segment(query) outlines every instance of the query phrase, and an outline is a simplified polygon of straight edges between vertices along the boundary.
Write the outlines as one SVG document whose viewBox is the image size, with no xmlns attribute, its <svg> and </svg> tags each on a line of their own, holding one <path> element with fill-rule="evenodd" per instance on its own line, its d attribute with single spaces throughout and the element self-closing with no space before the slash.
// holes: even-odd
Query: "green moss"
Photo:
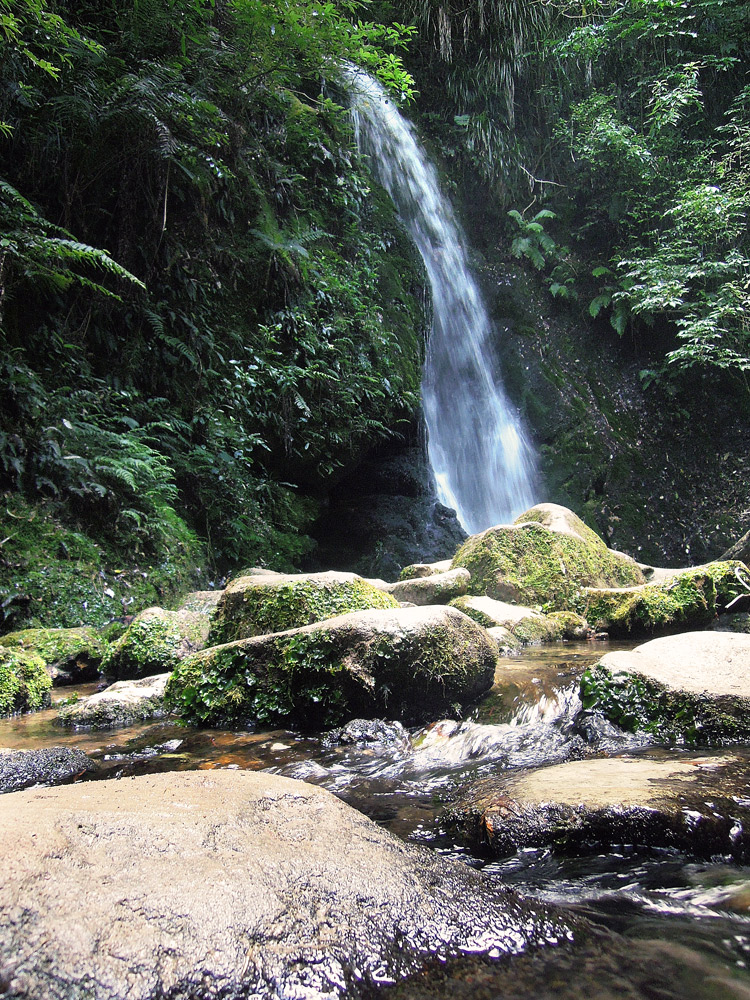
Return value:
<svg viewBox="0 0 750 1000">
<path fill-rule="evenodd" d="M 545 642 L 557 641 L 562 638 L 563 633 L 562 626 L 548 616 L 529 616 L 510 626 L 511 631 L 523 644 L 537 644 Z"/>
<path fill-rule="evenodd" d="M 513 527 L 500 526 L 471 537 L 461 546 L 453 560 L 453 568 L 463 566 L 471 572 L 470 593 L 485 594 L 500 600 L 512 600 L 525 605 L 546 604 L 552 609 L 566 610 L 574 600 L 582 586 L 626 586 L 642 582 L 643 577 L 635 563 L 609 550 L 599 538 L 595 544 L 573 536 L 551 531 L 540 525 L 527 524 Z"/>
<path fill-rule="evenodd" d="M 546 617 L 557 625 L 560 630 L 560 637 L 566 639 L 580 639 L 585 637 L 589 630 L 587 621 L 581 616 L 571 611 L 559 611 L 557 612 L 550 612 Z"/>
<path fill-rule="evenodd" d="M 732 564 L 716 563 L 707 568 L 688 571 L 666 583 L 643 586 L 631 591 L 595 593 L 591 591 L 587 596 L 585 616 L 595 628 L 607 629 L 613 636 L 652 633 L 686 625 L 697 627 L 708 624 L 714 619 L 717 609 L 731 599 L 737 580 L 727 568 Z M 718 586 L 722 590 L 719 598 Z"/>
<path fill-rule="evenodd" d="M 0 716 L 5 716 L 21 712 L 38 710 L 49 705 L 52 682 L 41 657 L 18 649 L 10 649 L 0 646 Z"/>
<path fill-rule="evenodd" d="M 73 672 L 98 668 L 109 649 L 109 642 L 93 627 L 81 627 L 70 629 L 31 629 L 10 633 L 2 637 L 2 645 L 9 649 L 17 649 L 33 653 L 41 657 L 47 667 L 54 669 L 69 669 Z"/>
<path fill-rule="evenodd" d="M 601 713 L 622 729 L 633 732 L 646 732 L 657 736 L 660 741 L 715 745 L 747 741 L 750 737 L 750 698 L 714 698 L 682 691 L 674 691 L 640 674 L 621 671 L 613 672 L 598 664 L 584 672 L 581 681 L 580 696 L 584 709 Z"/>
<path fill-rule="evenodd" d="M 149 608 L 136 617 L 122 637 L 113 644 L 102 665 L 102 671 L 114 679 L 139 678 L 170 671 L 186 656 L 200 649 L 205 645 L 209 628 L 208 616 L 194 613 L 167 611 L 161 608 Z"/>
<path fill-rule="evenodd" d="M 476 622 L 485 628 L 497 627 L 497 622 L 489 615 L 472 605 L 471 600 L 471 595 L 463 595 L 450 601 L 449 606 L 456 608 Z"/>
<path fill-rule="evenodd" d="M 196 568 L 203 565 L 205 557 L 195 537 L 178 518 L 164 527 L 170 531 L 161 551 L 150 559 L 135 559 L 106 545 L 98 543 L 81 531 L 74 530 L 61 520 L 57 510 L 52 503 L 30 503 L 18 495 L 6 494 L 0 503 L 0 523 L 6 539 L 0 564 L 0 629 L 71 627 L 86 625 L 102 625 L 123 614 L 123 608 L 132 613 L 195 587 Z"/>
<path fill-rule="evenodd" d="M 348 612 L 378 608 L 397 608 L 399 602 L 362 579 L 343 580 L 283 579 L 278 582 L 247 577 L 233 582 L 226 590 L 211 626 L 209 642 L 214 645 L 252 636 L 274 633 L 301 627 Z"/>
</svg>

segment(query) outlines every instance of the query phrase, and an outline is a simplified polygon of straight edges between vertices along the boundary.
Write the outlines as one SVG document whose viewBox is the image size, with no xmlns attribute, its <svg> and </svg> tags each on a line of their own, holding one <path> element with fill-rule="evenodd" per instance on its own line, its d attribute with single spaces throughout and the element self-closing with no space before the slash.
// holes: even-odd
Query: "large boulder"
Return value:
<svg viewBox="0 0 750 1000">
<path fill-rule="evenodd" d="M 144 678 L 116 682 L 104 690 L 74 703 L 62 705 L 58 713 L 58 719 L 62 725 L 78 728 L 107 729 L 163 717 L 167 714 L 164 703 L 164 696 L 169 674 L 165 673 Z"/>
<path fill-rule="evenodd" d="M 612 636 L 643 635 L 677 627 L 698 628 L 708 624 L 740 595 L 748 592 L 744 578 L 747 574 L 740 562 L 716 562 L 704 566 L 672 572 L 662 581 L 631 588 L 615 589 L 586 589 L 585 594 L 585 615 L 595 629 L 606 629 Z"/>
<path fill-rule="evenodd" d="M 296 722 L 310 729 L 331 726 L 355 717 L 374 718 L 383 716 L 404 721 L 442 713 L 455 704 L 473 700 L 491 686 L 497 661 L 497 646 L 483 628 L 455 609 L 439 606 L 359 611 L 294 630 L 250 638 L 205 649 L 178 664 L 166 690 L 169 703 L 179 708 L 188 721 L 202 724 L 260 722 Z"/>
<path fill-rule="evenodd" d="M 249 637 L 279 632 L 301 627 L 346 613 L 365 609 L 398 607 L 398 602 L 369 582 L 352 573 L 333 572 L 286 575 L 275 573 L 266 574 L 262 572 L 244 575 L 230 582 L 219 601 L 210 632 L 210 644 L 215 645 Z"/>
<path fill-rule="evenodd" d="M 112 646 L 102 665 L 103 672 L 112 680 L 146 677 L 173 669 L 183 658 L 205 647 L 208 639 L 211 615 L 203 612 L 186 610 L 170 611 L 155 606 L 144 610 L 136 616 L 126 631 Z"/>
<path fill-rule="evenodd" d="M 78 684 L 95 679 L 98 675 L 100 666 L 109 648 L 109 644 L 96 628 L 89 627 L 72 628 L 30 629 L 5 634 L 0 641 L 5 648 L 20 650 L 37 655 L 43 660 L 55 686 L 67 684 Z"/>
<path fill-rule="evenodd" d="M 417 972 L 435 954 L 442 960 L 466 952 L 497 957 L 572 938 L 582 922 L 537 902 L 526 902 L 465 865 L 446 860 L 418 846 L 405 844 L 329 793 L 314 786 L 273 775 L 239 770 L 161 774 L 13 793 L 0 812 L 3 865 L 0 874 L 0 966 L 11 995 L 56 1000 L 140 1000 L 263 997 L 267 1000 L 333 1000 L 373 995 L 377 986 Z"/>
<path fill-rule="evenodd" d="M 694 743 L 721 743 L 750 740 L 750 635 L 712 632 L 691 632 L 654 639 L 632 650 L 607 653 L 595 666 L 585 671 L 581 681 L 581 699 L 585 710 L 603 715 L 623 729 L 653 733 L 661 740 L 670 739 Z"/>
<path fill-rule="evenodd" d="M 750 807 L 739 803 L 750 776 L 750 762 L 745 754 L 679 756 L 672 760 L 626 757 L 577 761 L 480 780 L 451 805 L 445 820 L 475 848 L 501 856 L 526 847 L 548 847 L 563 851 L 597 848 L 615 844 L 677 848 L 698 858 L 727 853 L 743 864 L 750 860 Z"/>
<path fill-rule="evenodd" d="M 578 639 L 586 637 L 588 630 L 586 621 L 573 611 L 558 611 L 546 615 L 532 608 L 500 601 L 486 596 L 465 595 L 452 600 L 451 604 L 488 629 L 503 628 L 517 638 L 520 643 L 531 644 L 568 639 Z"/>
<path fill-rule="evenodd" d="M 471 574 L 469 593 L 527 605 L 544 604 L 555 610 L 567 610 L 582 587 L 620 587 L 641 584 L 646 581 L 638 564 L 627 556 L 609 549 L 603 541 L 571 512 L 553 505 L 539 505 L 524 513 L 514 524 L 493 527 L 467 539 L 455 555 L 452 566 L 467 568 Z M 554 517 L 548 516 L 550 507 L 555 507 Z"/>
<path fill-rule="evenodd" d="M 52 681 L 42 657 L 18 648 L 10 649 L 0 645 L 0 717 L 28 711 L 36 711 L 49 705 L 51 699 L 50 692 Z"/>
<path fill-rule="evenodd" d="M 467 593 L 470 581 L 470 575 L 467 570 L 460 568 L 440 573 L 431 574 L 411 579 L 404 579 L 388 586 L 388 591 L 397 601 L 410 603 L 418 606 L 448 604 L 454 599 Z"/>
</svg>

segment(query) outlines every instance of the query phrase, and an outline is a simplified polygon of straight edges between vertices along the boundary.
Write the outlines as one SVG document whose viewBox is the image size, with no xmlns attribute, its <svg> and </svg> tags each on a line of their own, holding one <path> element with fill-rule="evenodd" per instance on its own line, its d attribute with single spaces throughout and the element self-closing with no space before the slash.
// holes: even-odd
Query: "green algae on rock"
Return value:
<svg viewBox="0 0 750 1000">
<path fill-rule="evenodd" d="M 411 603 L 419 606 L 445 604 L 449 604 L 452 600 L 467 593 L 470 581 L 470 575 L 467 570 L 460 568 L 444 572 L 431 574 L 410 579 L 402 579 L 388 587 L 388 591 L 395 600 Z"/>
<path fill-rule="evenodd" d="M 414 720 L 475 699 L 491 686 L 497 661 L 497 646 L 484 629 L 453 608 L 433 606 L 418 608 L 373 609 L 346 614 L 294 630 L 249 638 L 211 647 L 180 662 L 167 687 L 167 704 L 180 710 L 186 721 L 200 724 L 292 721 L 309 728 L 334 726 L 354 717 Z"/>
<path fill-rule="evenodd" d="M 169 674 L 163 674 L 132 680 L 119 681 L 104 690 L 72 704 L 61 706 L 57 719 L 62 725 L 78 729 L 108 729 L 162 717 L 167 714 L 164 703 L 164 694 Z"/>
<path fill-rule="evenodd" d="M 136 617 L 123 635 L 112 646 L 102 665 L 102 671 L 111 679 L 140 678 L 171 670 L 186 656 L 205 647 L 208 635 L 210 619 L 208 615 L 186 611 L 168 611 L 158 607 L 145 609 Z"/>
<path fill-rule="evenodd" d="M 21 650 L 38 655 L 43 660 L 55 686 L 80 683 L 95 679 L 98 675 L 100 666 L 109 649 L 109 644 L 95 627 L 79 627 L 67 629 L 28 629 L 6 634 L 1 641 L 4 648 Z"/>
<path fill-rule="evenodd" d="M 641 584 L 645 581 L 641 570 L 632 558 L 607 548 L 606 544 L 581 522 L 581 529 L 575 532 L 546 527 L 532 516 L 537 508 L 533 508 L 520 517 L 515 524 L 493 527 L 471 537 L 460 547 L 453 560 L 453 568 L 464 567 L 472 574 L 468 592 L 478 595 L 487 595 L 501 601 L 513 601 L 524 604 L 542 604 L 553 610 L 567 610 L 577 597 L 582 587 L 620 587 Z"/>
<path fill-rule="evenodd" d="M 691 632 L 654 639 L 629 652 L 608 653 L 594 666 L 585 671 L 581 680 L 580 697 L 585 710 L 603 715 L 622 729 L 651 733 L 666 741 L 720 745 L 750 739 L 750 636 L 730 633 Z"/>
<path fill-rule="evenodd" d="M 52 681 L 42 658 L 35 654 L 17 648 L 9 649 L 0 645 L 0 717 L 28 711 L 36 711 L 49 705 Z"/>
<path fill-rule="evenodd" d="M 743 581 L 748 574 L 742 563 L 735 562 L 718 562 L 682 571 L 662 583 L 645 585 L 628 589 L 589 589 L 585 591 L 586 617 L 596 629 L 607 629 L 613 636 L 647 634 L 677 626 L 698 627 L 705 626 L 739 594 L 749 592 Z"/>
<path fill-rule="evenodd" d="M 582 638 L 588 633 L 588 627 L 586 621 L 573 611 L 553 612 L 545 615 L 535 609 L 495 600 L 489 597 L 467 595 L 456 598 L 449 605 L 457 608 L 481 625 L 489 629 L 500 627 L 506 629 L 523 644 L 532 644 L 562 640 L 566 638 Z"/>
<path fill-rule="evenodd" d="M 397 601 L 362 578 L 352 573 L 327 572 L 310 574 L 283 575 L 275 573 L 241 576 L 231 581 L 222 596 L 211 624 L 209 643 L 213 645 L 298 628 L 353 611 L 394 608 L 398 607 Z"/>
</svg>

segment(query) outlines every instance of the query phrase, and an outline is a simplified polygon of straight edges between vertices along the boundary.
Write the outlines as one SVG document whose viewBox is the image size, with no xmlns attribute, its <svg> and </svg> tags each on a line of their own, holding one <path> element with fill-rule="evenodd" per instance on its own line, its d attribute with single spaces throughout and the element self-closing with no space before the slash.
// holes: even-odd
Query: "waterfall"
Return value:
<svg viewBox="0 0 750 1000">
<path fill-rule="evenodd" d="M 422 380 L 423 406 L 428 438 L 428 454 L 440 501 L 454 509 L 466 530 L 473 534 L 497 523 L 507 523 L 534 503 L 535 455 L 524 429 L 502 386 L 491 323 L 483 300 L 469 267 L 461 231 L 446 197 L 441 192 L 437 174 L 411 127 L 375 80 L 351 68 L 346 75 L 359 150 L 369 156 L 373 172 L 390 195 L 423 260 L 431 287 L 433 315 Z"/>
</svg>

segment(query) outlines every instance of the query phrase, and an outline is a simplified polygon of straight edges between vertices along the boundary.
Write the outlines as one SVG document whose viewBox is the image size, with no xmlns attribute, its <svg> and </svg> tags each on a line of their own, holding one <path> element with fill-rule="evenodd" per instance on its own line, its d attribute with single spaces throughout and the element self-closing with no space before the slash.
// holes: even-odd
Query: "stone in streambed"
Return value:
<svg viewBox="0 0 750 1000">
<path fill-rule="evenodd" d="M 109 648 L 109 644 L 94 627 L 78 627 L 72 628 L 28 629 L 6 634 L 0 640 L 4 647 L 38 655 L 44 662 L 54 686 L 82 683 L 96 679 L 103 659 Z"/>
<path fill-rule="evenodd" d="M 6 648 L 0 644 L 0 717 L 22 712 L 35 711 L 48 706 L 51 699 L 50 692 L 52 681 L 42 658 L 36 654 L 17 648 Z"/>
<path fill-rule="evenodd" d="M 167 688 L 168 703 L 179 709 L 187 721 L 203 724 L 260 722 L 297 723 L 311 729 L 332 726 L 354 717 L 417 720 L 443 713 L 456 704 L 474 700 L 491 686 L 497 661 L 497 647 L 483 628 L 455 609 L 439 606 L 417 608 L 374 609 L 343 615 L 299 629 L 246 639 L 209 648 L 182 661 L 175 670 Z"/>
<path fill-rule="evenodd" d="M 266 773 L 219 771 L 154 775 L 14 793 L 0 812 L 0 838 L 5 856 L 0 876 L 0 961 L 13 995 L 61 1000 L 155 1000 L 166 996 L 199 998 L 264 996 L 268 1000 L 349 998 L 416 972 L 436 953 L 443 958 L 468 952 L 493 956 L 518 954 L 529 947 L 570 940 L 583 923 L 540 903 L 525 902 L 471 869 L 416 846 L 405 844 L 329 793 L 314 786 Z"/>
<path fill-rule="evenodd" d="M 438 605 L 448 604 L 455 598 L 467 593 L 470 581 L 470 573 L 464 569 L 454 569 L 446 572 L 432 574 L 412 579 L 405 579 L 388 586 L 388 593 L 398 601 L 409 603 L 415 606 Z"/>
<path fill-rule="evenodd" d="M 108 678 L 116 680 L 142 678 L 173 669 L 183 658 L 203 648 L 207 643 L 211 618 L 210 614 L 186 610 L 170 611 L 155 606 L 144 610 L 136 616 L 126 631 L 112 646 L 102 665 L 102 670 Z"/>
<path fill-rule="evenodd" d="M 453 568 L 464 567 L 471 573 L 470 593 L 528 605 L 547 604 L 558 610 L 567 610 L 581 587 L 618 587 L 644 583 L 644 577 L 637 563 L 621 553 L 608 549 L 605 543 L 571 512 L 553 505 L 538 505 L 525 513 L 512 525 L 499 525 L 471 537 L 460 547 L 453 560 Z M 555 508 L 551 517 L 548 508 Z"/>
<path fill-rule="evenodd" d="M 107 729 L 163 717 L 168 714 L 165 707 L 164 696 L 169 672 L 149 677 L 116 682 L 104 690 L 72 704 L 62 705 L 57 716 L 62 725 L 79 728 Z"/>
<path fill-rule="evenodd" d="M 574 612 L 554 612 L 546 615 L 532 608 L 495 600 L 486 596 L 466 596 L 455 598 L 451 604 L 488 629 L 501 628 L 507 629 L 520 643 L 529 644 L 561 640 L 567 638 L 583 638 L 587 635 L 588 627 L 586 621 Z"/>
<path fill-rule="evenodd" d="M 679 627 L 694 628 L 707 625 L 746 588 L 739 573 L 745 568 L 738 562 L 716 562 L 707 565 L 670 573 L 663 581 L 630 588 L 591 588 L 584 591 L 586 602 L 585 616 L 595 629 L 605 629 L 613 636 L 642 635 Z"/>
<path fill-rule="evenodd" d="M 399 582 L 419 578 L 427 577 L 448 572 L 451 568 L 451 559 L 447 559 L 431 563 L 419 563 L 411 564 L 403 568 L 399 576 Z"/>
<path fill-rule="evenodd" d="M 53 747 L 28 750 L 0 749 L 0 794 L 16 791 L 39 784 L 50 785 L 68 781 L 88 771 L 95 769 L 95 764 L 80 749 L 69 747 Z"/>
<path fill-rule="evenodd" d="M 565 852 L 623 843 L 644 846 L 675 848 L 700 858 L 727 853 L 743 864 L 750 860 L 750 810 L 747 797 L 750 790 L 750 761 L 744 752 L 721 755 L 682 756 L 671 759 L 664 753 L 651 757 L 624 757 L 576 761 L 479 781 L 451 806 L 445 820 L 474 847 L 500 856 L 527 847 L 551 847 Z"/>
<path fill-rule="evenodd" d="M 581 682 L 581 700 L 586 711 L 602 715 L 623 729 L 656 733 L 661 740 L 669 739 L 695 743 L 725 743 L 750 739 L 750 635 L 712 632 L 685 633 L 654 639 L 631 650 L 607 653 L 596 665 L 585 672 Z"/>
<path fill-rule="evenodd" d="M 209 640 L 211 646 L 251 637 L 284 631 L 305 626 L 349 612 L 375 608 L 395 608 L 399 603 L 393 598 L 354 573 L 333 572 L 287 575 L 259 572 L 233 579 L 223 593 L 211 625 Z"/>
</svg>

